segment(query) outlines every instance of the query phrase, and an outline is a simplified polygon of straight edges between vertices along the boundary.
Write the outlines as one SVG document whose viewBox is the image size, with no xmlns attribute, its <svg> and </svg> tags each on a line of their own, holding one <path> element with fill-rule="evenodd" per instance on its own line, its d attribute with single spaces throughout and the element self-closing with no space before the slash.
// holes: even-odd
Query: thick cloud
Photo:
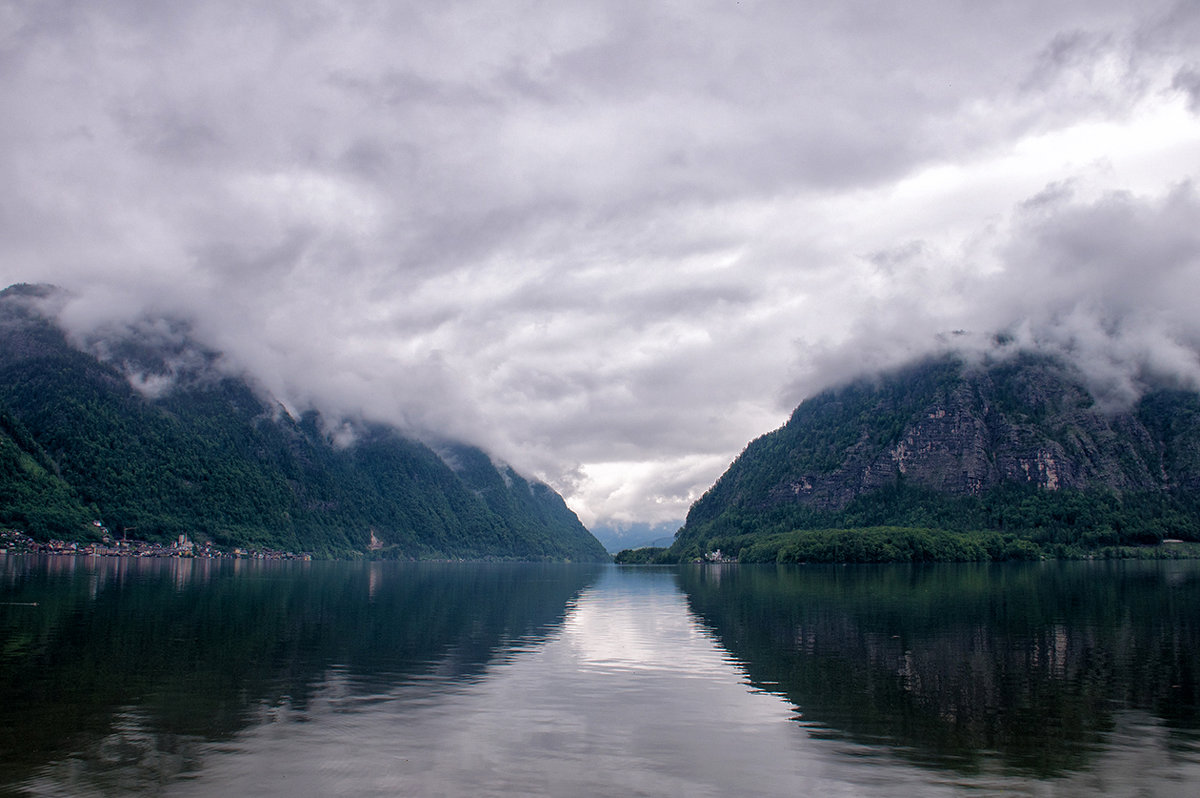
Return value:
<svg viewBox="0 0 1200 798">
<path fill-rule="evenodd" d="M 0 282 L 53 281 L 76 292 L 62 318 L 79 332 L 162 313 L 186 319 L 196 334 L 292 407 L 393 421 L 421 434 L 462 436 L 560 487 L 586 522 L 664 522 L 678 519 L 749 439 L 777 425 L 801 398 L 842 378 L 953 343 L 986 342 L 995 331 L 1078 357 L 1111 402 L 1129 401 L 1150 371 L 1196 380 L 1198 326 L 1187 309 L 1200 270 L 1196 240 L 1200 15 L 1188 2 L 840 3 L 467 3 L 26 2 L 0 2 Z"/>
</svg>

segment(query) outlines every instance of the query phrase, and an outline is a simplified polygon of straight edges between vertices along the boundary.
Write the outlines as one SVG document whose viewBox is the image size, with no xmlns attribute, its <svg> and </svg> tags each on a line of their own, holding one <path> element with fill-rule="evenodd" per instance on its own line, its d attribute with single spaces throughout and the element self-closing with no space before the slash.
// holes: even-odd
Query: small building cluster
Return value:
<svg viewBox="0 0 1200 798">
<path fill-rule="evenodd" d="M 35 540 L 20 530 L 0 530 L 0 554 L 39 554 L 120 557 L 230 559 L 287 560 L 312 560 L 311 554 L 288 552 L 270 549 L 235 548 L 230 551 L 221 550 L 209 542 L 198 544 L 192 541 L 185 535 L 180 535 L 174 543 L 166 544 L 136 540 L 114 540 L 109 534 L 104 534 L 100 542 L 85 543 L 52 539 L 44 542 Z"/>
</svg>

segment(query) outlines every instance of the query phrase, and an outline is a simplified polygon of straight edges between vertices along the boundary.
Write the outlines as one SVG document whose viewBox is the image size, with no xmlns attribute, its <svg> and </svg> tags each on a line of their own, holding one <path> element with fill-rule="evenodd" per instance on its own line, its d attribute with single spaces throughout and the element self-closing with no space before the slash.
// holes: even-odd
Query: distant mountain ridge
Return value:
<svg viewBox="0 0 1200 798">
<path fill-rule="evenodd" d="M 1200 394 L 1165 384 L 1150 388 L 1133 407 L 1114 411 L 1099 407 L 1079 370 L 1049 356 L 1024 351 L 974 364 L 951 354 L 825 392 L 802 403 L 784 426 L 751 442 L 714 485 L 693 506 L 670 552 L 673 557 L 696 556 L 717 548 L 736 554 L 758 538 L 804 529 L 899 527 L 1002 531 L 1050 545 L 1147 543 L 1169 538 L 1200 540 Z"/>
<path fill-rule="evenodd" d="M 90 342 L 103 358 L 74 348 L 56 324 L 38 309 L 57 289 L 19 284 L 0 292 L 0 525 L 20 528 L 38 537 L 78 538 L 94 532 L 93 519 L 144 540 L 170 540 L 181 534 L 227 546 L 257 546 L 337 556 L 372 550 L 373 556 L 463 559 L 479 558 L 605 560 L 609 555 L 551 487 L 531 481 L 476 448 L 450 441 L 436 450 L 383 424 L 355 424 L 349 441 L 337 446 L 315 412 L 294 419 L 279 405 L 263 399 L 248 383 L 212 368 L 219 355 L 194 345 L 183 326 L 160 320 L 154 337 L 127 336 Z"/>
<path fill-rule="evenodd" d="M 590 529 L 593 535 L 605 545 L 608 551 L 615 553 L 621 550 L 646 546 L 666 546 L 670 544 L 674 534 L 681 525 L 681 521 L 654 523 L 642 522 L 595 524 Z"/>
</svg>

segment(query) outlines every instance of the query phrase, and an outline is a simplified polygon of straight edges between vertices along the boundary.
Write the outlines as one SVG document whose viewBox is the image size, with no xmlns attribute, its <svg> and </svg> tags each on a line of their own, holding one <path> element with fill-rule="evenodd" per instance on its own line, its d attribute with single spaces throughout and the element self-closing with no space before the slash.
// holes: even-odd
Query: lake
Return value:
<svg viewBox="0 0 1200 798">
<path fill-rule="evenodd" d="M 0 795 L 559 796 L 1008 796 L 1195 796 L 1200 790 L 1200 561 L 831 567 L 714 565 L 674 568 L 516 564 L 441 564 L 155 560 L 0 555 Z"/>
</svg>

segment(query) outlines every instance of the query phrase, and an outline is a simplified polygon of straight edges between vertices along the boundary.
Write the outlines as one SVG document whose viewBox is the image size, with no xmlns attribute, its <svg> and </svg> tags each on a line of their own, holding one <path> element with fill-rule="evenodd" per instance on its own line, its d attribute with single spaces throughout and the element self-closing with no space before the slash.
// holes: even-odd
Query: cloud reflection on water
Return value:
<svg viewBox="0 0 1200 798">
<path fill-rule="evenodd" d="M 914 795 L 929 784 L 917 770 L 893 764 L 886 752 L 852 744 L 811 739 L 803 726 L 790 722 L 795 711 L 781 698 L 749 687 L 744 672 L 691 615 L 670 571 L 613 568 L 582 593 L 560 629 L 539 644 L 489 667 L 483 677 L 470 683 L 408 682 L 366 704 L 355 702 L 334 676 L 309 703 L 304 723 L 269 722 L 241 734 L 235 745 L 207 758 L 201 776 L 178 791 L 185 795 L 218 793 L 233 785 L 260 795 L 523 795 L 623 796 L 630 795 L 894 795 L 898 784 L 912 782 Z"/>
</svg>

